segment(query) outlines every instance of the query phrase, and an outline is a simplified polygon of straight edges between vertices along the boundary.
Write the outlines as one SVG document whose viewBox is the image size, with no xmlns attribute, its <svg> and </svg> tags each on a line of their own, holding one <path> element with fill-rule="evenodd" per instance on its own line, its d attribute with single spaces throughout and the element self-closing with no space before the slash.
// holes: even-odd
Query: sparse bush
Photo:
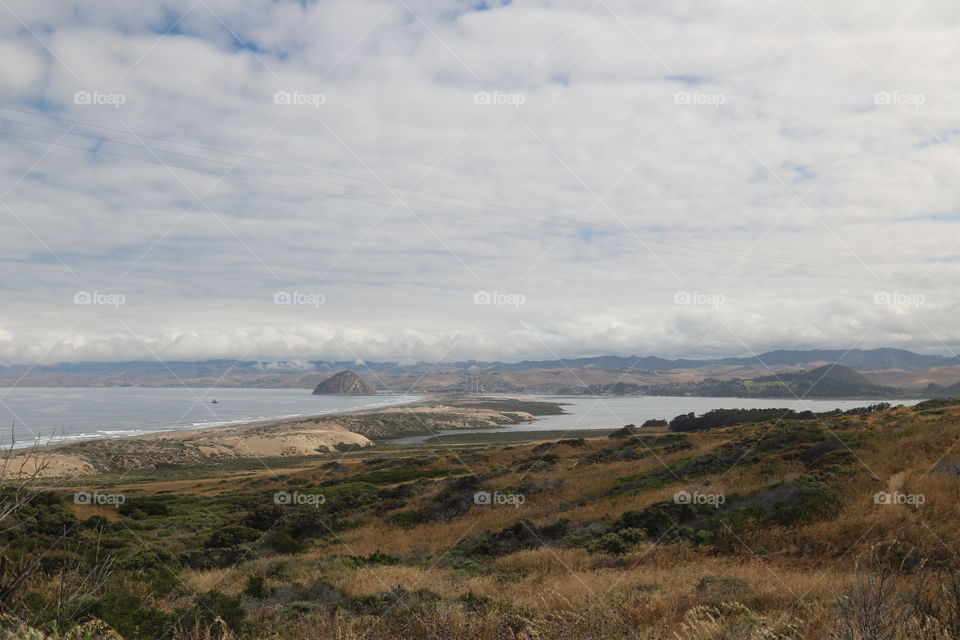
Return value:
<svg viewBox="0 0 960 640">
<path fill-rule="evenodd" d="M 265 586 L 265 581 L 263 577 L 257 576 L 249 576 L 243 593 L 253 598 L 262 599 L 267 597 L 269 593 Z"/>
<path fill-rule="evenodd" d="M 193 569 L 206 570 L 230 567 L 253 558 L 256 554 L 249 547 L 242 545 L 233 547 L 217 548 L 208 548 L 185 552 L 180 555 L 180 561 L 185 565 Z"/>
<path fill-rule="evenodd" d="M 267 544 L 273 550 L 278 553 L 285 554 L 290 554 L 301 553 L 307 549 L 306 545 L 292 536 L 286 531 L 280 530 L 269 536 Z"/>
<path fill-rule="evenodd" d="M 399 557 L 383 553 L 378 550 L 366 556 L 350 555 L 347 559 L 356 566 L 360 566 L 395 565 L 400 563 Z"/>
<path fill-rule="evenodd" d="M 133 496 L 128 498 L 125 502 L 118 507 L 118 512 L 122 515 L 136 519 L 148 516 L 165 516 L 170 514 L 170 499 L 160 496 Z"/>
<path fill-rule="evenodd" d="M 285 607 L 286 611 L 293 615 L 301 615 L 313 612 L 319 609 L 320 605 L 316 602 L 304 601 L 295 601 L 288 603 Z"/>
<path fill-rule="evenodd" d="M 198 598 L 192 611 L 194 621 L 212 627 L 218 618 L 224 621 L 229 628 L 234 631 L 239 630 L 242 621 L 246 614 L 239 598 L 230 596 L 214 589 L 206 592 Z"/>
<path fill-rule="evenodd" d="M 457 598 L 457 601 L 463 603 L 470 611 L 480 611 L 488 609 L 493 604 L 493 600 L 490 597 L 474 595 L 473 591 L 468 591 L 467 593 Z"/>
<path fill-rule="evenodd" d="M 424 516 L 421 511 L 412 509 L 403 510 L 390 515 L 386 518 L 387 522 L 403 527 L 412 527 L 417 525 L 424 521 Z"/>
<path fill-rule="evenodd" d="M 171 628 L 177 619 L 175 615 L 163 612 L 150 607 L 141 597 L 128 593 L 114 592 L 96 602 L 93 608 L 93 613 L 112 627 L 126 640 L 150 640 L 169 634 Z"/>
<path fill-rule="evenodd" d="M 245 516 L 241 520 L 240 524 L 247 527 L 261 531 L 266 531 L 275 526 L 278 521 L 282 518 L 284 512 L 282 506 L 274 504 L 259 504 Z"/>
<path fill-rule="evenodd" d="M 228 525 L 214 530 L 205 540 L 204 545 L 207 548 L 217 548 L 232 547 L 257 540 L 261 535 L 261 531 L 240 525 Z"/>
</svg>

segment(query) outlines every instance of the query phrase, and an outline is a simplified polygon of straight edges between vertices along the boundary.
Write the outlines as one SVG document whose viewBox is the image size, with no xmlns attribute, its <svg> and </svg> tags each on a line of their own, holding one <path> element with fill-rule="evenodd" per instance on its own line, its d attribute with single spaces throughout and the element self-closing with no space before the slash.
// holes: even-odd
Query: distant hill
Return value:
<svg viewBox="0 0 960 640">
<path fill-rule="evenodd" d="M 835 365 L 826 365 L 802 372 L 785 372 L 746 379 L 721 380 L 710 378 L 689 382 L 652 385 L 646 387 L 644 391 L 647 395 L 720 397 L 793 398 L 866 397 L 903 397 L 904 390 L 875 384 L 862 374 L 849 367 Z M 917 395 L 926 395 L 917 391 Z"/>
<path fill-rule="evenodd" d="M 637 388 L 663 384 L 672 393 L 681 385 L 709 378 L 719 379 L 708 392 L 698 391 L 694 395 L 733 395 L 736 379 L 746 379 L 771 373 L 786 374 L 828 363 L 871 372 L 894 382 L 898 388 L 925 388 L 930 381 L 944 386 L 957 382 L 949 370 L 960 367 L 960 358 L 917 354 L 906 350 L 885 348 L 866 350 L 777 350 L 753 356 L 712 359 L 668 359 L 652 356 L 608 355 L 550 360 L 530 360 L 512 363 L 494 361 L 418 362 L 413 363 L 311 360 L 306 359 L 271 361 L 242 360 L 85 362 L 44 365 L 0 365 L 0 386 L 180 386 L 210 386 L 311 389 L 335 372 L 354 371 L 375 377 L 378 389 L 425 392 L 552 393 L 565 389 L 572 393 L 619 394 L 643 392 Z M 923 374 L 928 370 L 940 372 L 928 378 Z"/>
<path fill-rule="evenodd" d="M 748 364 L 759 361 L 769 366 L 776 365 L 793 365 L 820 362 L 831 362 L 847 367 L 864 369 L 883 368 L 903 369 L 912 371 L 953 364 L 960 364 L 960 358 L 955 357 L 949 358 L 937 355 L 923 355 L 900 349 L 886 348 L 867 350 L 854 349 L 850 350 L 813 350 L 801 351 L 779 350 L 765 353 L 753 358 L 725 358 L 718 362 L 726 364 Z"/>
<path fill-rule="evenodd" d="M 893 389 L 875 384 L 863 375 L 851 368 L 841 365 L 835 364 L 822 366 L 806 372 L 756 378 L 751 381 L 755 385 L 771 385 L 762 387 L 768 392 L 780 389 L 788 394 L 803 397 L 845 397 L 883 395 L 893 393 Z"/>
<path fill-rule="evenodd" d="M 933 384 L 928 387 L 927 390 L 932 395 L 943 398 L 949 398 L 960 397 L 960 382 L 945 387 L 944 386 Z"/>
<path fill-rule="evenodd" d="M 832 365 L 825 365 L 801 374 L 796 374 L 798 378 L 810 380 L 813 383 L 827 380 L 844 384 L 850 384 L 864 386 L 877 386 L 862 374 L 849 367 L 838 364 Z"/>
<path fill-rule="evenodd" d="M 313 395 L 330 394 L 339 394 L 370 395 L 375 393 L 374 389 L 355 373 L 352 371 L 346 370 L 340 372 L 318 384 L 313 391 Z"/>
<path fill-rule="evenodd" d="M 952 397 L 960 397 L 960 381 L 944 389 L 944 395 Z"/>
<path fill-rule="evenodd" d="M 892 368 L 914 371 L 934 367 L 960 364 L 960 358 L 918 354 L 903 349 L 880 348 L 867 350 L 858 349 L 844 350 L 778 350 L 747 357 L 730 357 L 715 359 L 666 359 L 654 356 L 605 356 L 511 363 L 473 361 L 449 363 L 451 367 L 487 370 L 513 371 L 531 369 L 569 368 L 590 367 L 609 370 L 636 370 L 663 371 L 681 369 L 691 369 L 709 365 L 766 366 L 800 365 L 823 362 L 837 363 L 848 367 L 865 369 Z"/>
</svg>

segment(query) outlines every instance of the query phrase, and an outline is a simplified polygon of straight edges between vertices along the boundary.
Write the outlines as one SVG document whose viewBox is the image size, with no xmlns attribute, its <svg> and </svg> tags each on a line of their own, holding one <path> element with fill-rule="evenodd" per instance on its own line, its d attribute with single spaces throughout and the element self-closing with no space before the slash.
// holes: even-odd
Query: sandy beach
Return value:
<svg viewBox="0 0 960 640">
<path fill-rule="evenodd" d="M 502 397 L 456 396 L 431 396 L 412 403 L 371 410 L 362 410 L 308 417 L 254 422 L 244 424 L 175 431 L 37 447 L 29 450 L 15 450 L 4 456 L 8 472 L 17 475 L 40 475 L 48 478 L 156 468 L 161 466 L 194 465 L 213 460 L 319 455 L 341 452 L 355 448 L 376 446 L 376 440 L 406 435 L 427 434 L 440 430 L 489 428 L 535 420 L 537 415 L 557 413 L 560 407 L 553 403 Z"/>
</svg>

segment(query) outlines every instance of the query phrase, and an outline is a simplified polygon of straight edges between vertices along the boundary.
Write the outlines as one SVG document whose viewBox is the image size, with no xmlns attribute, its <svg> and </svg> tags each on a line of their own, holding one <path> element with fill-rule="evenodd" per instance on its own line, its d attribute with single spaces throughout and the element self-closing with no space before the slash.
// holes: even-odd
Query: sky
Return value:
<svg viewBox="0 0 960 640">
<path fill-rule="evenodd" d="M 0 362 L 22 364 L 140 359 L 515 360 L 605 354 L 707 357 L 751 354 L 777 348 L 900 348 L 952 356 L 960 347 L 957 321 L 960 230 L 960 86 L 960 5 L 950 2 L 828 1 L 708 2 L 375 0 L 319 1 L 1 0 L 0 25 Z"/>
</svg>

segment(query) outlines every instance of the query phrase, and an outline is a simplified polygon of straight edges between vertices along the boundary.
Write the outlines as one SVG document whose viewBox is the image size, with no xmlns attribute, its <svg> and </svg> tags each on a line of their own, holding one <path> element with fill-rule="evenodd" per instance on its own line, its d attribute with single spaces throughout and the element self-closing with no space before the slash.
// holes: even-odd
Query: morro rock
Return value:
<svg viewBox="0 0 960 640">
<path fill-rule="evenodd" d="M 375 393 L 374 389 L 355 373 L 349 370 L 345 370 L 336 374 L 320 383 L 314 389 L 313 394 L 317 395 L 324 394 L 342 394 L 371 395 Z"/>
</svg>

